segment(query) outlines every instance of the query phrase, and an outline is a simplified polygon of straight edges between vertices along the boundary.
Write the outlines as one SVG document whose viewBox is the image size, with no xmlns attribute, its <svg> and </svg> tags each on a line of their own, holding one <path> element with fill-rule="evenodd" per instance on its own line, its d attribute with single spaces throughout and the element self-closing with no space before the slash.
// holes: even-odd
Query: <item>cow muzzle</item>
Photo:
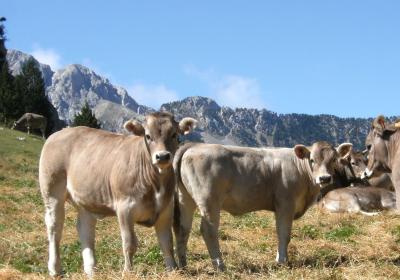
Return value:
<svg viewBox="0 0 400 280">
<path fill-rule="evenodd" d="M 171 166 L 172 162 L 172 155 L 170 152 L 166 151 L 162 151 L 154 154 L 153 159 L 153 164 L 155 164 L 158 168 L 163 169 L 167 168 L 167 167 Z"/>
<path fill-rule="evenodd" d="M 318 176 L 316 179 L 316 183 L 320 185 L 322 187 L 332 183 L 332 176 L 330 175 L 321 175 L 323 176 Z"/>
<path fill-rule="evenodd" d="M 373 171 L 368 169 L 367 167 L 363 173 L 362 172 L 361 178 L 362 180 L 371 178 L 373 174 Z"/>
</svg>

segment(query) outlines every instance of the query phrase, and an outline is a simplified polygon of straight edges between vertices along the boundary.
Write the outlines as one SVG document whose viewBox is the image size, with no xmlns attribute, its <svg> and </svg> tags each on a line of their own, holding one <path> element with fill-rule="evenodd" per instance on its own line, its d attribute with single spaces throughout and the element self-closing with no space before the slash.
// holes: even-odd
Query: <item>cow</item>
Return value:
<svg viewBox="0 0 400 280">
<path fill-rule="evenodd" d="M 44 144 L 40 158 L 39 169 L 39 184 L 45 207 L 45 222 L 47 227 L 49 246 L 48 270 L 51 276 L 59 275 L 61 271 L 60 252 L 60 244 L 65 212 L 64 207 L 65 201 L 69 201 L 78 211 L 77 229 L 81 243 L 84 270 L 87 275 L 94 274 L 95 260 L 94 255 L 95 227 L 97 219 L 109 216 L 117 216 L 122 238 L 124 261 L 124 272 L 132 269 L 132 259 L 137 247 L 137 241 L 134 231 L 134 223 L 150 226 L 154 226 L 167 269 L 172 269 L 176 267 L 173 251 L 172 231 L 173 197 L 175 181 L 172 165 L 174 154 L 178 147 L 178 136 L 192 131 L 196 124 L 196 119 L 184 118 L 178 124 L 171 113 L 163 112 L 156 112 L 147 115 L 143 123 L 133 120 L 126 122 L 124 128 L 134 135 L 117 134 L 101 130 L 85 127 L 66 128 L 51 135 Z"/>
<path fill-rule="evenodd" d="M 316 142 L 310 148 L 303 145 L 297 145 L 293 148 L 253 148 L 212 144 L 185 144 L 177 151 L 173 164 L 177 180 L 177 190 L 175 202 L 174 221 L 174 229 L 179 267 L 186 267 L 186 257 L 187 243 L 191 229 L 194 210 L 198 206 L 201 216 L 201 231 L 214 267 L 218 272 L 225 269 L 219 246 L 218 231 L 221 209 L 235 215 L 239 215 L 249 212 L 261 210 L 267 210 L 275 212 L 276 226 L 278 238 L 278 250 L 276 258 L 277 263 L 286 263 L 288 259 L 287 249 L 290 239 L 293 220 L 300 218 L 315 201 L 321 188 L 333 182 L 333 176 L 336 170 L 343 169 L 341 161 L 345 158 L 353 145 L 347 143 L 340 145 L 337 150 L 330 144 L 326 142 Z"/>
<path fill-rule="evenodd" d="M 17 127 L 23 126 L 27 129 L 28 135 L 29 135 L 32 129 L 40 129 L 40 130 L 42 134 L 42 138 L 45 139 L 45 135 L 47 124 L 47 118 L 41 115 L 32 113 L 25 113 L 23 116 L 13 123 L 12 129 L 19 128 Z"/>
<path fill-rule="evenodd" d="M 396 206 L 396 200 L 395 193 L 386 189 L 370 186 L 355 187 L 348 187 L 335 189 L 329 192 L 319 201 L 318 205 L 320 209 L 333 213 L 359 213 L 371 216 L 376 214 L 376 211 L 394 209 Z"/>
<path fill-rule="evenodd" d="M 366 168 L 368 163 L 368 150 L 362 151 L 356 151 L 352 150 L 348 157 L 349 163 L 349 168 L 351 168 L 356 179 L 350 183 L 354 186 L 371 186 L 379 188 L 383 188 L 387 190 L 392 191 L 393 189 L 393 185 L 389 175 L 385 173 L 380 175 L 380 176 L 367 179 L 361 179 L 362 175 Z M 341 187 L 346 187 L 345 185 Z"/>
<path fill-rule="evenodd" d="M 384 173 L 389 173 L 396 193 L 396 205 L 397 211 L 400 211 L 400 122 L 392 123 L 387 123 L 384 116 L 380 115 L 373 121 L 371 129 L 366 141 L 367 148 L 369 148 L 368 164 L 363 175 L 364 178 L 369 178 L 376 177 Z"/>
</svg>

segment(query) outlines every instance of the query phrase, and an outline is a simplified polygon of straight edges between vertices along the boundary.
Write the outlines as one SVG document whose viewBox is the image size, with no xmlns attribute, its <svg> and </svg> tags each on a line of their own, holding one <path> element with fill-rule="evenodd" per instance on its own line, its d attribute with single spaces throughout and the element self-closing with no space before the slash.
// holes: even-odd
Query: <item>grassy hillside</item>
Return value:
<svg viewBox="0 0 400 280">
<path fill-rule="evenodd" d="M 277 266 L 274 261 L 277 245 L 273 214 L 266 212 L 248 214 L 241 217 L 233 217 L 223 213 L 220 233 L 221 245 L 227 267 L 227 272 L 218 274 L 213 273 L 207 251 L 199 231 L 199 218 L 197 214 L 189 243 L 189 266 L 186 272 L 165 273 L 154 230 L 136 226 L 140 246 L 135 258 L 135 270 L 124 278 L 151 278 L 188 279 L 193 278 L 256 279 L 260 278 L 277 279 L 400 279 L 400 218 L 394 214 L 386 213 L 373 217 L 357 215 L 340 215 L 326 214 L 313 207 L 305 216 L 294 224 L 293 238 L 289 247 L 289 256 L 291 260 L 288 266 Z M 6 129 L 0 129 L 0 279 L 40 279 L 47 278 L 46 264 L 47 260 L 47 241 L 43 219 L 43 209 L 37 179 L 39 154 L 43 142 L 38 136 L 28 137 L 26 134 Z M 119 230 L 115 217 L 99 221 L 97 228 L 96 251 L 99 271 L 95 279 L 119 279 L 123 276 L 120 271 L 123 263 Z M 82 272 L 81 266 L 80 247 L 75 228 L 76 214 L 73 208 L 67 204 L 67 213 L 62 244 L 63 267 L 67 277 L 74 279 L 86 279 Z M 19 141 L 17 137 L 25 137 Z"/>
</svg>

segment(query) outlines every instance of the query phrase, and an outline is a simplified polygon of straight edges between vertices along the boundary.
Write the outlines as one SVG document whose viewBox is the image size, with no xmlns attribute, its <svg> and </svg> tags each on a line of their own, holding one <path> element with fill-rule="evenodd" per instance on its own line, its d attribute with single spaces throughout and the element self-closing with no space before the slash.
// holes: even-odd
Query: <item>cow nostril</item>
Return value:
<svg viewBox="0 0 400 280">
<path fill-rule="evenodd" d="M 166 160 L 170 160 L 171 156 L 171 155 L 172 154 L 168 153 L 166 154 L 164 159 Z"/>
<path fill-rule="evenodd" d="M 156 160 L 160 160 L 160 155 L 158 154 L 156 154 L 155 158 L 156 156 Z"/>
</svg>

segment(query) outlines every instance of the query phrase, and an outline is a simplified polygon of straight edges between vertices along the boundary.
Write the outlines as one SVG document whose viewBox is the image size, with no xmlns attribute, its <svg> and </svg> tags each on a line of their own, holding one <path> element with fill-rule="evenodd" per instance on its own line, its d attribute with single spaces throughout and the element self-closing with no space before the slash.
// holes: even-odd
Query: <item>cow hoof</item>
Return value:
<svg viewBox="0 0 400 280">
<path fill-rule="evenodd" d="M 227 269 L 226 268 L 223 262 L 222 258 L 215 258 L 217 259 L 213 259 L 212 262 L 213 265 L 215 270 L 218 272 L 223 272 Z"/>
</svg>

